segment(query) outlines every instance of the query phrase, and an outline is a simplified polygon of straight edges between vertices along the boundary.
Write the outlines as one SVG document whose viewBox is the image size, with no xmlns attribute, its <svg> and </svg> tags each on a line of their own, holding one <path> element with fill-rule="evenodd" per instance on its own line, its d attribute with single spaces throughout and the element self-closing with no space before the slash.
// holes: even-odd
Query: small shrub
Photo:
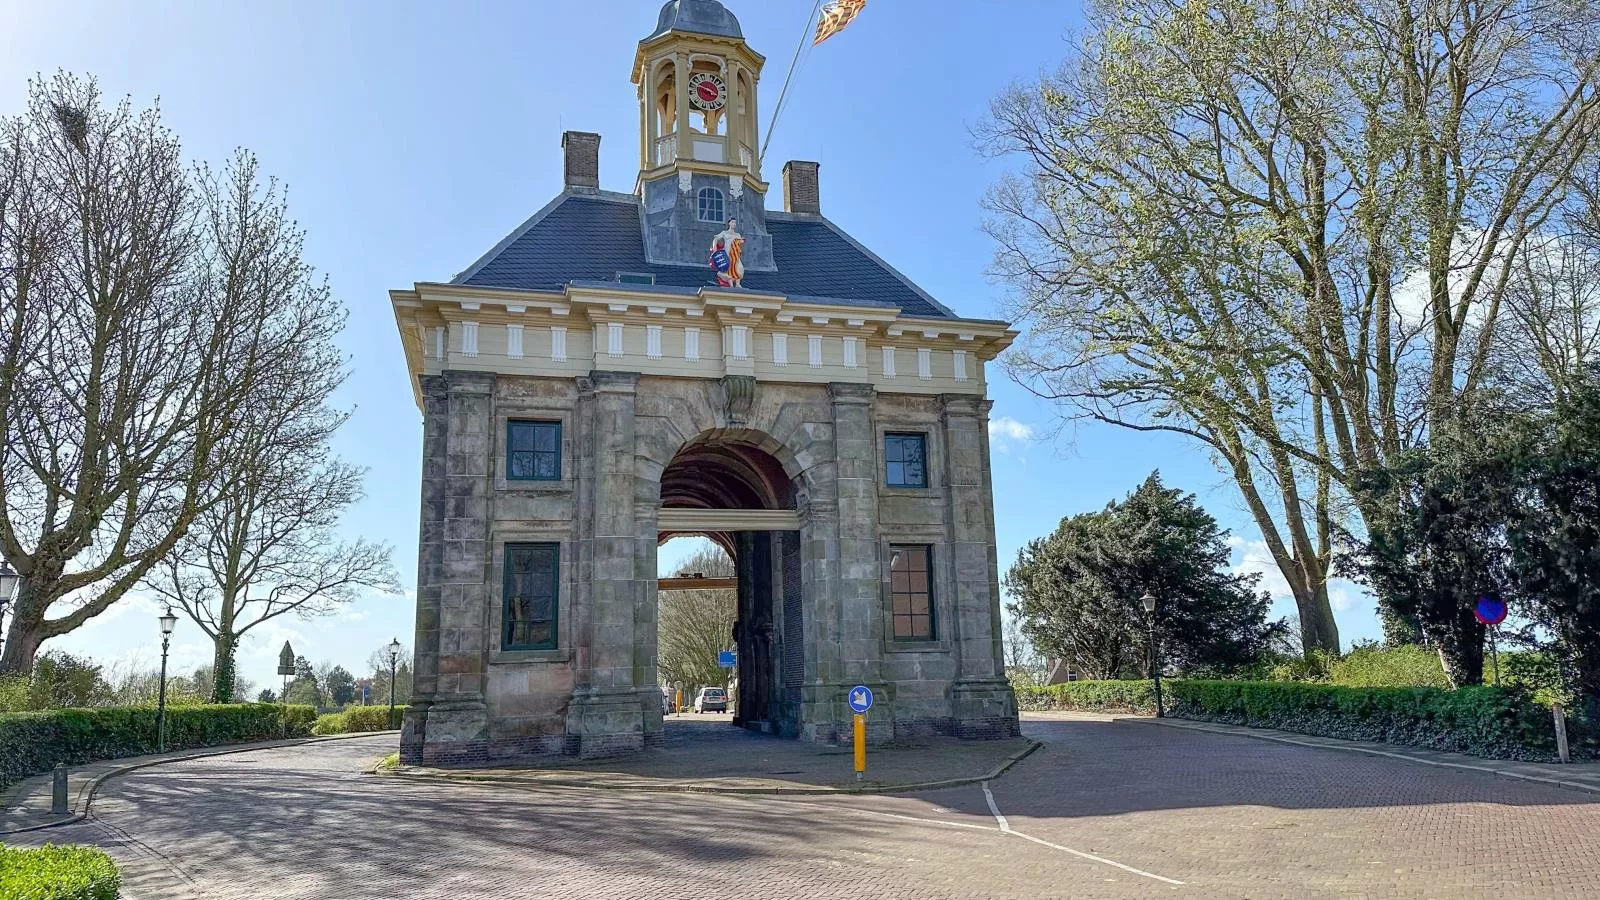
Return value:
<svg viewBox="0 0 1600 900">
<path fill-rule="evenodd" d="M 47 846 L 35 849 L 0 846 L 0 896 L 9 900 L 117 900 L 122 880 L 110 857 L 98 849 L 73 846 Z"/>
<path fill-rule="evenodd" d="M 1088 680 L 1031 688 L 1015 689 L 1019 707 L 1025 710 L 1069 710 L 1115 712 L 1153 712 L 1155 707 L 1152 682 L 1148 680 Z"/>
<path fill-rule="evenodd" d="M 395 708 L 393 725 L 389 721 L 389 711 L 387 706 L 367 706 L 365 707 L 351 707 L 341 712 L 325 714 L 318 717 L 312 733 L 318 735 L 329 735 L 383 731 L 397 728 L 405 709 L 402 705 Z"/>
<path fill-rule="evenodd" d="M 157 741 L 157 710 L 152 707 L 115 707 L 0 714 L 0 776 L 16 778 L 48 771 L 58 762 L 70 765 L 155 753 Z M 167 750 L 180 750 L 309 735 L 316 713 L 308 707 L 239 704 L 177 707 L 167 709 Z"/>
<path fill-rule="evenodd" d="M 1331 684 L 1353 687 L 1419 687 L 1448 688 L 1449 684 L 1437 651 L 1415 645 L 1382 646 L 1359 646 L 1332 662 L 1327 678 Z"/>
</svg>

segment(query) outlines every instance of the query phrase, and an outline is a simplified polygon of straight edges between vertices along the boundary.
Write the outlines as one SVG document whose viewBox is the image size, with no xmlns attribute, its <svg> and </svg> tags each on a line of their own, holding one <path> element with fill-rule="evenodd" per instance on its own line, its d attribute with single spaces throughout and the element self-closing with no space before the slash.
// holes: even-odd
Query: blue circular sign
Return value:
<svg viewBox="0 0 1600 900">
<path fill-rule="evenodd" d="M 1508 612 L 1507 604 L 1497 596 L 1491 595 L 1479 598 L 1475 610 L 1475 615 L 1480 623 L 1490 626 L 1498 625 L 1506 619 Z"/>
<path fill-rule="evenodd" d="M 872 707 L 874 698 L 871 689 L 863 685 L 859 685 L 851 689 L 848 700 L 850 707 L 855 713 L 864 714 Z"/>
</svg>

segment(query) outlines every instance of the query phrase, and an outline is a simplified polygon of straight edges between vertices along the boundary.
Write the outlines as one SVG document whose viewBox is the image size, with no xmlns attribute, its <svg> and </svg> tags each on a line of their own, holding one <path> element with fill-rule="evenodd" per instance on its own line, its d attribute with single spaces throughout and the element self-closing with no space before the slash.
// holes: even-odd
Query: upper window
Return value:
<svg viewBox="0 0 1600 900">
<path fill-rule="evenodd" d="M 889 433 L 885 437 L 886 483 L 891 487 L 927 488 L 928 484 L 926 460 L 926 435 L 918 433 Z"/>
<path fill-rule="evenodd" d="M 894 640 L 931 640 L 934 636 L 931 578 L 931 549 L 924 545 L 892 547 L 891 583 L 893 632 Z"/>
<path fill-rule="evenodd" d="M 559 544 L 554 543 L 506 544 L 504 560 L 503 634 L 502 650 L 548 650 L 557 648 L 558 601 L 559 595 Z"/>
<path fill-rule="evenodd" d="M 701 188 L 697 196 L 697 213 L 699 220 L 704 221 L 721 223 L 726 221 L 724 199 L 723 193 L 717 188 Z"/>
<path fill-rule="evenodd" d="M 618 282 L 626 284 L 634 284 L 651 285 L 655 284 L 655 278 L 654 274 L 645 273 L 623 272 L 618 272 Z"/>
<path fill-rule="evenodd" d="M 511 480 L 559 481 L 561 477 L 561 423 L 555 422 L 509 421 L 508 426 L 507 477 Z"/>
</svg>

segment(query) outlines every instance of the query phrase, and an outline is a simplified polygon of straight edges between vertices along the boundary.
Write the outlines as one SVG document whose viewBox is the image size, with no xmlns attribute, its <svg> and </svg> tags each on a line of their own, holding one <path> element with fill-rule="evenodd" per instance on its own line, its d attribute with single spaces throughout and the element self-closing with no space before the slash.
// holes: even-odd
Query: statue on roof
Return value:
<svg viewBox="0 0 1600 900">
<path fill-rule="evenodd" d="M 716 274 L 717 282 L 720 287 L 742 287 L 742 279 L 745 271 L 742 261 L 745 239 L 737 230 L 737 218 L 730 218 L 724 230 L 715 236 L 710 248 L 710 265 Z"/>
</svg>

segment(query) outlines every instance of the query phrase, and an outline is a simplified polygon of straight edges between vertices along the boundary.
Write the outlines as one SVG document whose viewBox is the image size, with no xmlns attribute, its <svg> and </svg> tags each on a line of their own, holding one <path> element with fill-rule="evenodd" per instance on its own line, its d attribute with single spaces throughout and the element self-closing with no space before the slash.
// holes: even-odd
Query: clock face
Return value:
<svg viewBox="0 0 1600 900">
<path fill-rule="evenodd" d="M 690 103 L 695 107 L 704 110 L 717 110 L 725 105 L 727 97 L 726 84 L 721 76 L 714 73 L 700 72 L 691 76 L 689 80 Z"/>
</svg>

